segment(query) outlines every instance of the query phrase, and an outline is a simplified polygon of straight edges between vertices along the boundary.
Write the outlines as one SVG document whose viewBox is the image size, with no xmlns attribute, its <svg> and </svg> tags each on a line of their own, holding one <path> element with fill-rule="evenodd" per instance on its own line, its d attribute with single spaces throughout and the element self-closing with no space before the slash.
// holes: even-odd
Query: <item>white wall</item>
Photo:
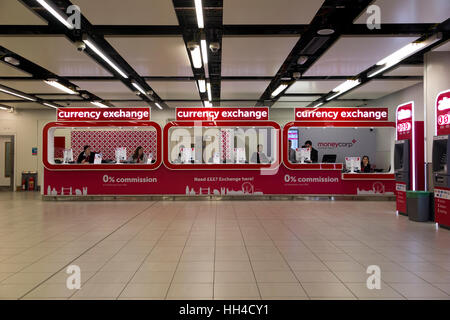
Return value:
<svg viewBox="0 0 450 320">
<path fill-rule="evenodd" d="M 424 77 L 425 104 L 426 106 L 426 162 L 430 163 L 432 160 L 432 145 L 433 137 L 435 134 L 435 100 L 439 92 L 450 89 L 450 77 L 449 73 L 450 67 L 450 51 L 445 51 L 441 52 L 430 52 L 424 55 L 424 60 L 425 64 Z"/>
</svg>

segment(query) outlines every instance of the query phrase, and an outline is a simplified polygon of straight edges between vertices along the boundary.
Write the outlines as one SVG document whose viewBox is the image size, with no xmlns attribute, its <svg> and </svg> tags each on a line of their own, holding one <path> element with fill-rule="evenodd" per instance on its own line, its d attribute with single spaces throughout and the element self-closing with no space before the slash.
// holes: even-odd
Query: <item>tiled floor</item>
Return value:
<svg viewBox="0 0 450 320">
<path fill-rule="evenodd" d="M 450 299 L 450 231 L 442 229 L 436 231 L 434 223 L 416 223 L 394 213 L 394 202 L 320 201 L 283 201 L 99 202 L 43 202 L 36 193 L 0 193 L 0 299 Z M 81 268 L 81 290 L 68 290 L 66 267 L 74 264 Z M 368 290 L 366 267 L 377 264 L 381 269 L 381 290 Z"/>
</svg>

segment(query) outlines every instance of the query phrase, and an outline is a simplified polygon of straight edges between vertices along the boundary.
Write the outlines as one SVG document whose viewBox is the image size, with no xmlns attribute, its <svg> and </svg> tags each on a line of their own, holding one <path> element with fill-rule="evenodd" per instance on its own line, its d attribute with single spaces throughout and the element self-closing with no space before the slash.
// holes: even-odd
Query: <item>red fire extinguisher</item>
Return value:
<svg viewBox="0 0 450 320">
<path fill-rule="evenodd" d="M 28 190 L 30 191 L 34 190 L 34 177 L 30 177 L 29 180 L 28 186 Z"/>
</svg>

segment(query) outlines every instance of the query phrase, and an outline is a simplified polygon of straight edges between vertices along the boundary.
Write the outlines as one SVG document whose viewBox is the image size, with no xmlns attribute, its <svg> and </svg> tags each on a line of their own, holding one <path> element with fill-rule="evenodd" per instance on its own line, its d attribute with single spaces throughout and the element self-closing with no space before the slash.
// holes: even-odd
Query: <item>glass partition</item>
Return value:
<svg viewBox="0 0 450 320">
<path fill-rule="evenodd" d="M 44 143 L 45 145 L 44 164 L 47 168 L 58 169 L 63 167 L 78 168 L 88 168 L 104 166 L 111 168 L 124 168 L 135 165 L 144 168 L 153 168 L 161 162 L 160 149 L 161 130 L 158 127 L 146 124 L 134 126 L 128 124 L 123 126 L 101 125 L 84 126 L 81 124 L 76 127 L 70 127 L 60 123 L 54 125 L 50 124 L 44 128 Z"/>
<path fill-rule="evenodd" d="M 188 165 L 191 166 L 208 166 L 221 165 L 228 166 L 238 165 L 242 167 L 256 165 L 271 165 L 279 163 L 279 147 L 280 129 L 267 125 L 257 125 L 253 126 L 237 125 L 218 125 L 212 126 L 196 125 L 189 126 L 180 123 L 167 129 L 167 143 L 168 149 L 165 151 L 169 165 L 173 165 L 181 167 Z"/>
<path fill-rule="evenodd" d="M 301 166 L 303 164 L 342 164 L 344 172 L 379 173 L 385 173 L 392 172 L 393 150 L 395 138 L 395 127 L 311 127 L 289 126 L 285 140 L 285 161 L 291 167 Z"/>
</svg>

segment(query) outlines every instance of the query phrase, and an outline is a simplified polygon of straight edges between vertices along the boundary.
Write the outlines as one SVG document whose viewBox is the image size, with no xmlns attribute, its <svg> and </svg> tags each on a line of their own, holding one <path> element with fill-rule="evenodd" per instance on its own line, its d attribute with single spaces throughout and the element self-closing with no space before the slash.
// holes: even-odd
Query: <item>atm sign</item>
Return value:
<svg viewBox="0 0 450 320">
<path fill-rule="evenodd" d="M 402 122 L 404 123 L 399 123 L 397 127 L 397 131 L 400 133 L 407 132 L 411 130 L 412 128 L 412 126 L 410 122 Z"/>
</svg>

